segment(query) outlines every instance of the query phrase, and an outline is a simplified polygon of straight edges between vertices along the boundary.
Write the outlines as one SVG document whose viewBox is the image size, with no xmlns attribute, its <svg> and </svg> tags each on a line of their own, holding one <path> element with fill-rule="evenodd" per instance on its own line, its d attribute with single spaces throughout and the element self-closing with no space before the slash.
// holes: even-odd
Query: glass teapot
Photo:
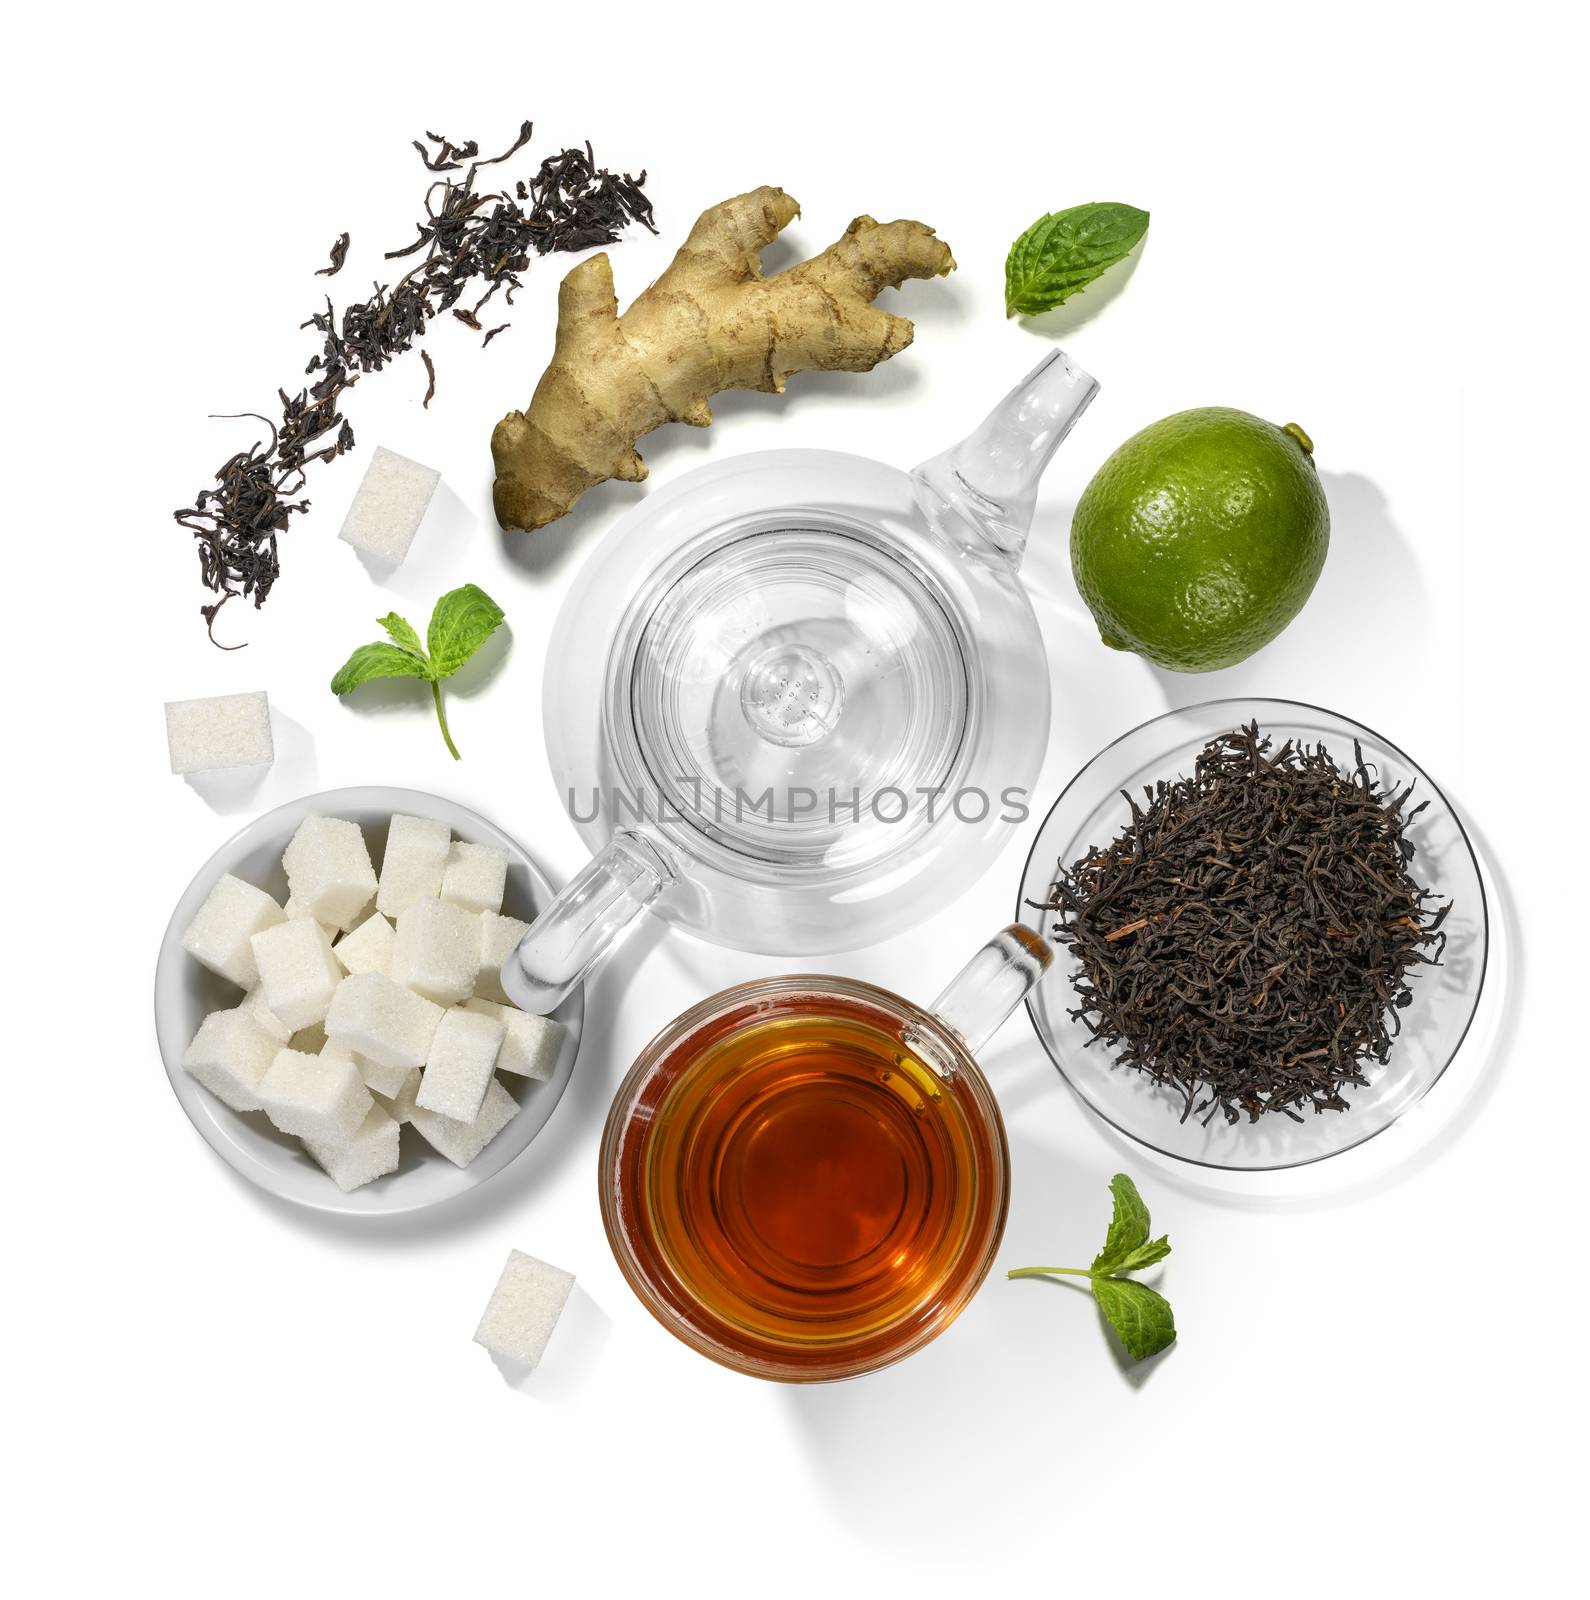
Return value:
<svg viewBox="0 0 1590 1600">
<path fill-rule="evenodd" d="M 1059 350 L 1009 393 L 970 436 L 909 472 L 845 453 L 796 449 L 745 454 L 685 475 L 631 509 L 587 560 L 560 613 L 549 644 L 543 715 L 551 770 L 575 826 L 596 854 L 532 926 L 502 971 L 505 990 L 522 1009 L 550 1011 L 647 908 L 700 937 L 765 954 L 821 954 L 873 943 L 949 901 L 990 865 L 1040 768 L 1050 726 L 1047 657 L 1033 608 L 1017 576 L 1043 470 L 1098 386 Z"/>
</svg>

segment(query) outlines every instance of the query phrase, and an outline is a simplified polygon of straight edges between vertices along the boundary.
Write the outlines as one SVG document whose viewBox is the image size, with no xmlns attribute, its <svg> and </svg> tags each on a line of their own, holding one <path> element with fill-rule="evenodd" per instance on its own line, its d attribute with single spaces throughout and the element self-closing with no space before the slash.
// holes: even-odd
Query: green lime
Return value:
<svg viewBox="0 0 1590 1600">
<path fill-rule="evenodd" d="M 1077 505 L 1070 534 L 1074 577 L 1107 645 L 1139 653 L 1162 667 L 1187 673 L 1220 669 L 1241 661 L 1275 638 L 1302 609 L 1322 569 L 1329 543 L 1329 513 L 1307 434 L 1294 423 L 1279 427 L 1231 407 L 1207 407 L 1177 413 L 1148 426 L 1121 445 L 1095 474 Z"/>
</svg>

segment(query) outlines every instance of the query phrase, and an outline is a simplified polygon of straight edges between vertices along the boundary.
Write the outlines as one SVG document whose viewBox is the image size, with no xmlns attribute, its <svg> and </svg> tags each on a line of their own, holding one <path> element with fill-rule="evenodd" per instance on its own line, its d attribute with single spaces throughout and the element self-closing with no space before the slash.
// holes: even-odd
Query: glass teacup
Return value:
<svg viewBox="0 0 1590 1600">
<path fill-rule="evenodd" d="M 744 1373 L 788 1381 L 830 1380 L 873 1371 L 911 1354 L 953 1322 L 986 1277 L 1000 1243 L 1008 1204 L 1009 1158 L 999 1107 L 972 1052 L 1031 990 L 1052 957 L 1033 931 L 1013 925 L 984 947 L 929 1010 L 873 985 L 833 976 L 780 977 L 742 984 L 706 999 L 675 1020 L 644 1050 L 619 1089 L 607 1121 L 599 1161 L 604 1222 L 619 1265 L 643 1302 L 665 1327 L 699 1352 Z"/>
</svg>

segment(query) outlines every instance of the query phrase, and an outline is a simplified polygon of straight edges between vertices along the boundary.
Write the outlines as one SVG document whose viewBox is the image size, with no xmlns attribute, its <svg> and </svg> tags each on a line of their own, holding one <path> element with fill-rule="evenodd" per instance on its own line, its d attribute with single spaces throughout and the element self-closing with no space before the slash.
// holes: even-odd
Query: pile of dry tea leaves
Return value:
<svg viewBox="0 0 1590 1600">
<path fill-rule="evenodd" d="M 1406 828 L 1429 802 L 1409 807 L 1412 789 L 1381 787 L 1356 744 L 1353 769 L 1342 771 L 1325 748 L 1287 741 L 1277 749 L 1251 725 L 1212 740 L 1198 756 L 1193 776 L 1144 788 L 1145 804 L 1126 794 L 1132 820 L 1118 838 L 1067 867 L 1062 861 L 1043 909 L 1057 914 L 1052 933 L 1080 962 L 1073 981 L 1081 1004 L 1071 1013 L 1125 1065 L 1173 1088 L 1183 1100 L 1182 1118 L 1246 1118 L 1348 1109 L 1345 1089 L 1366 1084 L 1367 1063 L 1387 1063 L 1417 967 L 1438 964 L 1446 941 L 1440 927 L 1450 909 L 1410 876 L 1415 852 Z"/>
<path fill-rule="evenodd" d="M 346 304 L 339 317 L 330 299 L 302 325 L 318 334 L 321 346 L 305 370 L 311 382 L 294 395 L 278 390 L 280 422 L 255 412 L 232 414 L 256 418 L 272 435 L 229 457 L 191 504 L 173 515 L 196 539 L 202 582 L 218 598 L 200 608 L 213 640 L 216 614 L 230 598 L 244 594 L 261 607 L 280 574 L 278 538 L 310 503 L 302 497 L 309 463 L 329 461 L 352 450 L 355 437 L 340 407 L 353 384 L 414 347 L 434 318 L 445 311 L 482 335 L 483 348 L 509 325 L 482 328 L 478 313 L 500 292 L 509 306 L 533 252 L 574 251 L 615 242 L 623 228 L 636 221 L 655 233 L 651 205 L 644 193 L 645 171 L 636 178 L 598 169 L 589 143 L 545 159 L 531 180 L 518 182 L 511 193 L 477 191 L 476 175 L 515 156 L 532 138 L 532 123 L 524 121 L 514 142 L 500 155 L 480 160 L 476 141 L 457 143 L 433 132 L 413 142 L 427 170 L 437 176 L 427 191 L 417 238 L 384 259 L 420 258 L 395 284 L 375 284 L 368 298 Z M 335 278 L 346 262 L 351 235 L 344 231 L 315 275 Z M 427 407 L 436 390 L 435 366 L 423 348 Z M 470 305 L 459 305 L 467 293 L 482 290 Z"/>
</svg>

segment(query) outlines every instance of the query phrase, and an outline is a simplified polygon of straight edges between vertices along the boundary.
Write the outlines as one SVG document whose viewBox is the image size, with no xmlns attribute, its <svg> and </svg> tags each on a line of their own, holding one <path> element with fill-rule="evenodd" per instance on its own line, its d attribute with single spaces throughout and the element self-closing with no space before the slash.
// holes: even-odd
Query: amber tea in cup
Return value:
<svg viewBox="0 0 1590 1600">
<path fill-rule="evenodd" d="M 1008 1196 L 1008 1155 L 997 1105 L 960 1032 L 888 991 L 843 979 L 800 977 L 748 983 L 709 999 L 676 1021 L 643 1053 L 618 1094 L 604 1136 L 601 1164 L 604 1216 L 617 1259 L 638 1294 L 664 1325 L 703 1353 L 744 1372 L 791 1380 L 833 1379 L 875 1369 L 907 1355 L 949 1324 L 984 1280 L 1002 1233 Z"/>
</svg>

